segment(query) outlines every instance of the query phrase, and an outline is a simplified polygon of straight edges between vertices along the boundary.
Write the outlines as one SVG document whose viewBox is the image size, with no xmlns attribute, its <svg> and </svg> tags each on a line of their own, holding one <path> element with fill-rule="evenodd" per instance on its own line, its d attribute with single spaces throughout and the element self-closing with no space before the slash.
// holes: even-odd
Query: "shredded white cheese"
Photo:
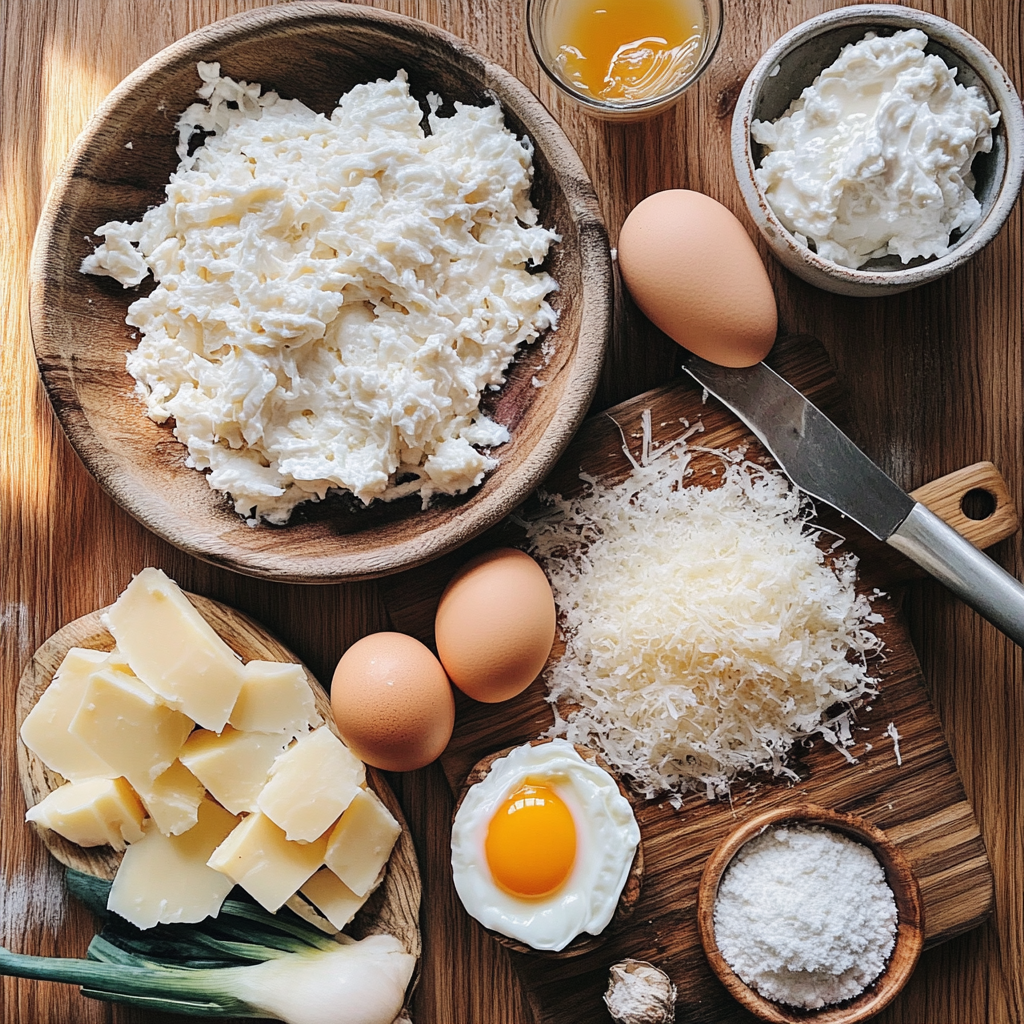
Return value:
<svg viewBox="0 0 1024 1024">
<path fill-rule="evenodd" d="M 894 722 L 890 722 L 887 727 L 886 731 L 886 735 L 893 741 L 894 753 L 898 766 L 902 766 L 903 761 L 900 748 L 899 741 L 903 738 L 898 732 Z"/>
<path fill-rule="evenodd" d="M 188 464 L 209 472 L 210 487 L 232 494 L 238 513 L 282 524 L 300 501 L 323 498 L 331 487 L 349 490 L 365 503 L 419 491 L 425 504 L 433 493 L 456 494 L 476 485 L 498 462 L 483 450 L 509 440 L 508 430 L 479 411 L 481 392 L 500 386 L 517 347 L 556 323 L 546 297 L 557 285 L 548 273 L 528 271 L 542 262 L 557 234 L 541 226 L 530 200 L 532 144 L 506 129 L 500 107 L 456 105 L 452 117 L 439 115 L 440 98 L 429 95 L 428 135 L 404 75 L 354 87 L 329 117 L 253 85 L 220 76 L 218 64 L 199 64 L 201 98 L 180 119 L 179 167 L 166 187 L 166 200 L 135 223 L 109 222 L 96 230 L 106 240 L 82 263 L 83 272 L 112 276 L 128 288 L 152 274 L 158 286 L 130 306 L 127 323 L 143 330 L 127 364 L 152 420 L 175 420 L 174 435 L 189 448 Z M 195 131 L 208 135 L 190 154 Z"/>
<path fill-rule="evenodd" d="M 646 417 L 641 459 L 625 483 L 607 487 L 594 484 L 574 499 L 551 498 L 555 514 L 529 525 L 530 542 L 550 578 L 566 643 L 565 654 L 548 673 L 549 700 L 557 706 L 554 733 L 600 749 L 611 765 L 649 799 L 666 793 L 677 807 L 684 792 L 703 786 L 709 799 L 724 794 L 738 774 L 760 769 L 796 778 L 786 766 L 787 751 L 800 739 L 818 734 L 850 756 L 852 703 L 876 690 L 865 661 L 882 646 L 869 627 L 882 619 L 855 589 L 856 558 L 850 554 L 826 557 L 807 521 L 808 507 L 780 473 L 768 471 L 733 452 L 714 452 L 724 467 L 713 489 L 687 483 L 693 450 L 683 442 L 651 453 L 650 416 Z"/>
</svg>

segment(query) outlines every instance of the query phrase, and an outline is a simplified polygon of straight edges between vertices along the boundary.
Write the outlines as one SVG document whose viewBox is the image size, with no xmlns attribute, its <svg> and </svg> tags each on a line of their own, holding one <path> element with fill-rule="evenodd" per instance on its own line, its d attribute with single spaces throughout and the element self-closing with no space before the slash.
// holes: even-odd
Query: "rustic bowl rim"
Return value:
<svg viewBox="0 0 1024 1024">
<path fill-rule="evenodd" d="M 541 950 L 481 924 L 481 928 L 496 941 L 507 948 L 519 953 L 551 959 L 569 959 L 589 953 L 603 945 L 610 937 L 619 931 L 632 915 L 640 898 L 644 872 L 644 846 L 642 832 L 634 854 L 626 881 L 619 895 L 613 917 L 603 931 L 596 935 L 581 931 L 563 950 Z M 451 815 L 452 826 L 470 788 L 487 776 L 495 761 L 507 756 L 521 747 L 546 745 L 562 737 L 541 737 L 503 748 L 480 758 L 469 771 L 459 788 Z M 610 776 L 629 803 L 635 817 L 643 801 L 633 793 L 596 749 L 577 744 L 571 744 L 583 760 L 600 768 Z"/>
<path fill-rule="evenodd" d="M 612 266 L 608 238 L 594 187 L 575 149 L 548 111 L 519 79 L 460 38 L 430 23 L 384 10 L 328 0 L 301 0 L 293 3 L 241 12 L 189 33 L 149 58 L 112 90 L 85 125 L 51 185 L 36 232 L 30 264 L 30 322 L 39 371 L 62 428 L 87 469 L 114 500 L 153 533 L 194 557 L 246 575 L 286 582 L 326 584 L 375 578 L 421 565 L 452 550 L 496 524 L 523 501 L 545 477 L 582 422 L 596 391 L 610 335 L 612 299 Z M 582 286 L 579 293 L 580 329 L 564 369 L 566 387 L 556 408 L 530 448 L 522 450 L 498 488 L 480 495 L 474 490 L 433 529 L 415 531 L 383 547 L 337 552 L 310 549 L 301 559 L 284 559 L 278 553 L 241 549 L 218 530 L 197 541 L 194 530 L 165 501 L 138 494 L 129 471 L 131 461 L 105 448 L 97 454 L 87 449 L 94 431 L 83 413 L 59 408 L 49 374 L 55 358 L 48 341 L 47 268 L 54 255 L 54 235 L 69 189 L 89 151 L 102 136 L 112 114 L 141 88 L 159 81 L 190 55 L 218 44 L 231 45 L 264 32 L 302 26 L 312 32 L 323 26 L 368 25 L 412 34 L 447 50 L 478 77 L 486 93 L 500 96 L 504 108 L 521 121 L 534 146 L 549 158 L 553 186 L 564 195 L 569 217 L 578 230 Z"/>
<path fill-rule="evenodd" d="M 776 1024 L 855 1024 L 877 1014 L 894 999 L 914 971 L 924 945 L 924 907 L 917 878 L 902 851 L 882 830 L 865 819 L 805 801 L 784 805 L 755 815 L 729 832 L 708 858 L 699 883 L 697 903 L 698 928 L 702 945 L 712 970 L 728 991 L 741 1005 L 761 1019 Z M 783 824 L 815 825 L 845 834 L 869 846 L 881 864 L 896 901 L 899 916 L 896 943 L 883 973 L 860 994 L 846 1003 L 813 1010 L 790 1008 L 761 996 L 738 977 L 718 949 L 714 934 L 713 912 L 720 882 L 731 861 L 745 844 L 772 826 Z"/>
<path fill-rule="evenodd" d="M 811 284 L 836 293 L 857 296 L 895 294 L 935 280 L 965 263 L 997 235 L 1015 204 L 1024 177 L 1024 112 L 1015 88 L 1002 65 L 982 43 L 960 26 L 936 15 L 898 5 L 874 3 L 843 7 L 809 18 L 776 40 L 757 62 L 741 88 L 732 119 L 731 142 L 733 166 L 747 210 L 774 253 L 786 267 Z M 958 55 L 983 80 L 1001 115 L 999 127 L 1006 141 L 1006 159 L 1002 180 L 989 210 L 953 245 L 948 253 L 915 267 L 885 271 L 847 268 L 824 258 L 796 239 L 776 216 L 755 176 L 755 163 L 751 148 L 750 123 L 764 85 L 777 65 L 806 44 L 828 31 L 861 24 L 864 28 L 921 29 L 933 40 Z"/>
</svg>

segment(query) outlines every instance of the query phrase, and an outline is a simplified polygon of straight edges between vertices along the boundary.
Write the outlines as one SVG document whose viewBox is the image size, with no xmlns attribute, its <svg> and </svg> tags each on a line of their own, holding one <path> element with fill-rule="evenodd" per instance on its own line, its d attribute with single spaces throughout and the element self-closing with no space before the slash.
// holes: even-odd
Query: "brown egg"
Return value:
<svg viewBox="0 0 1024 1024">
<path fill-rule="evenodd" d="M 543 570 L 530 556 L 516 549 L 498 549 L 470 560 L 449 583 L 440 600 L 435 619 L 435 639 L 439 656 L 453 684 L 473 699 L 488 703 L 500 702 L 521 693 L 540 673 L 550 652 L 555 633 L 555 607 L 551 589 Z"/>
<path fill-rule="evenodd" d="M 352 751 L 365 762 L 378 768 L 394 771 L 410 771 L 424 766 L 435 760 L 448 744 L 454 725 L 454 698 L 449 681 L 440 663 L 427 647 L 412 637 L 396 632 L 380 632 L 366 636 L 348 648 L 335 669 L 331 691 L 332 710 L 339 732 Z"/>
<path fill-rule="evenodd" d="M 719 365 L 737 367 L 753 365 L 765 358 L 777 334 L 777 309 L 774 294 L 759 253 L 738 219 L 725 207 L 705 194 L 687 190 L 666 190 L 647 197 L 632 210 L 621 229 L 617 251 L 621 276 L 636 304 L 655 325 L 689 351 Z"/>
</svg>

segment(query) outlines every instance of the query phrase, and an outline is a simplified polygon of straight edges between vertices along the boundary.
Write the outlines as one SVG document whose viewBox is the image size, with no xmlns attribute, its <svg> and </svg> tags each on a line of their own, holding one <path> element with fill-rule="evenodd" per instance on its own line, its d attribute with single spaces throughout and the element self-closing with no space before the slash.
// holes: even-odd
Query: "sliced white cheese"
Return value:
<svg viewBox="0 0 1024 1024">
<path fill-rule="evenodd" d="M 126 657 L 116 646 L 106 655 L 106 666 L 117 669 L 128 674 L 134 674 L 131 669 Z"/>
<path fill-rule="evenodd" d="M 288 839 L 311 842 L 324 834 L 345 810 L 365 780 L 365 765 L 324 725 L 302 737 L 275 761 L 268 781 L 257 801 L 259 809 L 284 831 Z"/>
<path fill-rule="evenodd" d="M 117 773 L 124 776 L 138 789 L 148 788 L 175 760 L 193 726 L 192 720 L 184 714 L 167 706 L 151 689 L 138 679 L 112 668 L 101 668 L 90 676 L 80 707 L 68 727 L 71 733 L 104 758 Z"/>
<path fill-rule="evenodd" d="M 339 931 L 347 925 L 366 901 L 369 894 L 362 896 L 357 895 L 329 869 L 325 867 L 312 876 L 300 889 L 300 893 L 305 896 Z"/>
<path fill-rule="evenodd" d="M 256 812 L 246 817 L 217 848 L 209 859 L 209 866 L 243 888 L 270 912 L 277 911 L 323 864 L 327 841 L 326 834 L 314 843 L 289 842 L 284 832 L 262 813 Z"/>
<path fill-rule="evenodd" d="M 20 734 L 25 745 L 37 755 L 47 767 L 73 782 L 100 777 L 113 778 L 118 775 L 97 751 L 67 730 L 77 712 L 91 674 L 108 661 L 108 653 L 84 648 L 71 648 L 59 666 L 52 681 L 25 719 Z"/>
<path fill-rule="evenodd" d="M 316 711 L 314 697 L 301 665 L 254 660 L 244 664 L 242 687 L 229 719 L 230 724 L 239 730 L 270 733 L 281 732 L 296 736 L 322 723 Z"/>
<path fill-rule="evenodd" d="M 205 730 L 195 730 L 184 745 L 179 759 L 199 780 L 216 800 L 233 813 L 238 813 L 257 810 L 257 799 L 265 784 L 274 761 L 285 750 L 290 738 L 282 733 L 241 732 L 228 726 L 221 735 Z"/>
<path fill-rule="evenodd" d="M 371 892 L 401 832 L 401 827 L 373 791 L 359 789 L 330 835 L 325 856 L 325 865 L 358 896 L 366 896 Z"/>
<path fill-rule="evenodd" d="M 146 568 L 137 575 L 103 617 L 133 672 L 155 692 L 205 728 L 220 732 L 227 721 L 242 686 L 242 663 L 174 583 L 160 569 Z"/>
<path fill-rule="evenodd" d="M 198 808 L 204 796 L 203 784 L 178 760 L 154 780 L 137 787 L 139 795 L 149 815 L 164 835 L 180 835 L 196 825 Z"/>
<path fill-rule="evenodd" d="M 206 866 L 210 855 L 236 825 L 238 819 L 209 799 L 203 799 L 198 810 L 198 824 L 179 836 L 166 836 L 151 822 L 147 824 L 144 837 L 128 848 L 115 877 L 108 899 L 107 908 L 144 930 L 160 923 L 193 923 L 217 914 L 232 886 L 230 879 Z"/>
<path fill-rule="evenodd" d="M 125 850 L 125 843 L 133 843 L 143 838 L 143 827 L 144 810 L 137 796 L 124 778 L 99 778 L 78 782 L 70 782 L 49 793 L 42 801 L 28 810 L 26 820 L 33 821 L 56 832 L 65 838 L 83 847 L 110 845 L 116 851 Z"/>
</svg>

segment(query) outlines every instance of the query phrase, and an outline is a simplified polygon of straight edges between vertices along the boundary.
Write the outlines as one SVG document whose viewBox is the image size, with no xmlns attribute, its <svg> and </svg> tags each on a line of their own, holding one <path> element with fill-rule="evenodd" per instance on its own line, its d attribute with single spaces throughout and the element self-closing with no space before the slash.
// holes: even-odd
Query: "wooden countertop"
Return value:
<svg viewBox="0 0 1024 1024">
<path fill-rule="evenodd" d="M 57 865 L 23 823 L 24 803 L 17 777 L 14 693 L 21 670 L 37 645 L 63 624 L 112 600 L 139 568 L 160 565 L 186 588 L 238 606 L 277 633 L 325 681 L 346 644 L 386 623 L 376 583 L 311 588 L 259 582 L 201 564 L 154 538 L 107 497 L 79 463 L 57 424 L 37 377 L 28 324 L 27 273 L 32 237 L 48 183 L 88 116 L 117 82 L 153 53 L 196 27 L 260 4 L 257 0 L 11 0 L 0 9 L 3 55 L 0 118 L 0 198 L 4 228 L 0 241 L 0 616 L 3 700 L 0 706 L 0 944 L 27 953 L 81 956 L 94 927 L 88 913 L 64 896 Z M 1019 203 L 997 240 L 967 266 L 936 284 L 885 300 L 844 299 L 813 289 L 785 271 L 762 250 L 778 297 L 781 330 L 820 336 L 851 396 L 854 429 L 867 450 L 907 489 L 980 459 L 991 459 L 1002 470 L 1018 508 L 1024 507 L 1024 389 L 1022 385 L 1022 217 Z M 925 954 L 909 986 L 880 1020 L 910 1024 L 1024 1020 L 1024 733 L 1024 665 L 1021 651 L 933 583 L 916 585 L 906 600 L 906 615 L 932 694 L 986 841 L 997 884 L 997 914 L 989 924 Z M 594 120 L 557 98 L 531 55 L 524 28 L 525 0 L 381 0 L 378 5 L 442 25 L 508 68 L 540 96 L 572 139 L 596 184 L 613 241 L 627 210 L 649 193 L 674 186 L 703 190 L 745 217 L 729 156 L 730 117 L 740 86 L 759 54 L 786 29 L 837 3 L 728 0 L 723 45 L 705 78 L 672 110 L 650 121 L 620 127 Z M 448 882 L 446 833 L 434 823 L 447 820 L 452 798 L 439 768 L 392 778 L 415 834 L 425 878 L 424 957 L 415 1006 L 415 1024 L 524 1024 L 533 1018 L 506 955 L 464 915 Z M 619 297 L 616 330 L 595 408 L 604 408 L 678 374 L 679 351 Z M 0 1000 L 3 1024 L 156 1020 L 164 1017 L 87 1001 L 70 987 L 3 979 Z M 955 20 L 994 52 L 1020 90 L 1024 82 L 1024 6 L 1020 0 L 920 0 L 911 5 Z M 990 552 L 1011 572 L 1024 577 L 1024 553 L 1019 535 Z"/>
</svg>

